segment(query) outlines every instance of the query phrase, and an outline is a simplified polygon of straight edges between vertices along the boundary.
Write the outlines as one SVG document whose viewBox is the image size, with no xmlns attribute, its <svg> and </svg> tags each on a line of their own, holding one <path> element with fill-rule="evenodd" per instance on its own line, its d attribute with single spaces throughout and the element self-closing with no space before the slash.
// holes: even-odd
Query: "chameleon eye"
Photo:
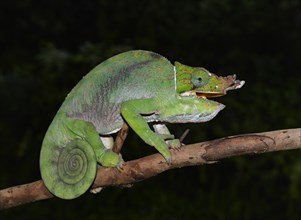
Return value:
<svg viewBox="0 0 301 220">
<path fill-rule="evenodd" d="M 194 76 L 196 77 L 192 77 L 191 81 L 193 86 L 195 87 L 193 88 L 199 88 L 203 86 L 205 84 L 206 84 L 202 77 L 198 76 Z"/>
<path fill-rule="evenodd" d="M 200 88 L 204 86 L 209 82 L 210 78 L 210 74 L 206 69 L 202 68 L 196 68 L 194 72 L 192 73 L 191 82 L 194 88 Z"/>
</svg>

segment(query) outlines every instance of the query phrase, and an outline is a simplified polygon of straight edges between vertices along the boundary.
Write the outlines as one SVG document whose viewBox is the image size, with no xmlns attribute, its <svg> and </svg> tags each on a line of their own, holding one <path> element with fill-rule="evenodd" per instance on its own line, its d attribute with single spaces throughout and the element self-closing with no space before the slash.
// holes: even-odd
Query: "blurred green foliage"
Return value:
<svg viewBox="0 0 301 220">
<path fill-rule="evenodd" d="M 115 54 L 132 49 L 146 49 L 160 53 L 172 61 L 176 60 L 192 66 L 202 66 L 220 75 L 237 73 L 239 79 L 247 80 L 244 88 L 217 99 L 228 106 L 213 121 L 204 124 L 172 126 L 171 130 L 179 137 L 187 127 L 192 130 L 185 143 L 192 143 L 237 134 L 300 127 L 301 117 L 300 93 L 301 83 L 301 2 L 297 0 L 187 0 L 141 1 L 103 0 L 77 1 L 63 0 L 57 1 L 14 0 L 0 2 L 0 132 L 1 136 L 0 159 L 0 188 L 27 183 L 40 178 L 38 161 L 40 147 L 44 134 L 54 115 L 68 92 L 96 64 Z M 49 216 L 53 219 L 177 219 L 189 218 L 212 219 L 300 219 L 301 185 L 301 151 L 292 151 L 254 156 L 247 156 L 228 159 L 216 164 L 200 167 L 192 167 L 173 170 L 137 184 L 129 189 L 107 188 L 97 195 L 87 194 L 73 201 L 54 199 L 26 205 L 0 212 L 0 219 L 38 219 Z M 129 160 L 156 152 L 141 141 L 135 134 L 131 133 L 123 150 L 124 159 Z"/>
</svg>

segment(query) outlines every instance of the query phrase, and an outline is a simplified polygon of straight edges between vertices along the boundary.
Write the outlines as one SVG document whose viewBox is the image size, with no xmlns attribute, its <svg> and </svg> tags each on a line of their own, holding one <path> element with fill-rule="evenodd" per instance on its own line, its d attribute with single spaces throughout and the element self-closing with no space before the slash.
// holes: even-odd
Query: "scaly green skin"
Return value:
<svg viewBox="0 0 301 220">
<path fill-rule="evenodd" d="M 171 154 L 162 134 L 154 133 L 146 123 L 152 121 L 176 123 L 201 122 L 211 120 L 225 106 L 205 98 L 205 92 L 217 94 L 221 92 L 211 90 L 218 85 L 224 93 L 228 89 L 240 88 L 243 84 L 228 78 L 217 77 L 204 69 L 190 67 L 177 63 L 175 67 L 165 58 L 157 54 L 146 51 L 130 51 L 113 57 L 101 63 L 88 73 L 74 88 L 69 94 L 51 123 L 43 141 L 40 157 L 40 167 L 42 178 L 47 188 L 55 195 L 61 198 L 68 199 L 76 198 L 88 190 L 96 176 L 96 163 L 109 167 L 117 167 L 121 165 L 120 157 L 104 146 L 99 136 L 106 135 L 117 132 L 122 126 L 125 120 L 136 133 L 148 144 L 155 147 L 164 157 L 171 164 Z M 207 86 L 206 91 L 201 89 Z M 196 94 L 200 92 L 200 97 Z"/>
</svg>

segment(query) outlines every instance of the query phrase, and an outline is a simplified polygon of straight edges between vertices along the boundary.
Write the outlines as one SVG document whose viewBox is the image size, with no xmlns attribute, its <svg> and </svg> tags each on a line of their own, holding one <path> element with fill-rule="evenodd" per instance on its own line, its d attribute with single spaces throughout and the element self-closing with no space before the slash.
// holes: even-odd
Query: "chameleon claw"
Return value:
<svg viewBox="0 0 301 220">
<path fill-rule="evenodd" d="M 169 165 L 172 165 L 172 159 L 170 157 L 167 161 L 168 166 Z"/>
<path fill-rule="evenodd" d="M 172 158 L 170 157 L 166 158 L 165 159 L 168 165 L 172 165 Z"/>
<path fill-rule="evenodd" d="M 116 167 L 118 171 L 123 171 L 123 166 L 124 168 L 125 162 L 124 161 L 120 161 Z"/>
<path fill-rule="evenodd" d="M 118 170 L 119 171 L 123 171 L 123 168 L 125 164 L 125 161 L 123 159 L 121 154 L 119 152 L 119 162 L 116 167 Z"/>
<path fill-rule="evenodd" d="M 166 141 L 167 145 L 168 143 L 168 147 L 177 151 L 179 151 L 182 145 L 181 144 L 179 140 L 180 139 L 173 139 L 171 140 Z"/>
</svg>

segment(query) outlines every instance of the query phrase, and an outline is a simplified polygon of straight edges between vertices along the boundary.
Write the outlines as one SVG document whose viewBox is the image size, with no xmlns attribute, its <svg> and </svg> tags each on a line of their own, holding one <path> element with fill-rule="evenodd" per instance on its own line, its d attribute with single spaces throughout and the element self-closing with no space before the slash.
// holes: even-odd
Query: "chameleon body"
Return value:
<svg viewBox="0 0 301 220">
<path fill-rule="evenodd" d="M 93 182 L 96 174 L 97 163 L 109 167 L 119 167 L 122 163 L 121 158 L 111 150 L 109 146 L 105 146 L 104 141 L 108 135 L 119 131 L 125 120 L 133 130 L 148 144 L 155 147 L 163 156 L 167 162 L 171 164 L 171 156 L 168 145 L 164 137 L 167 129 L 160 133 L 159 129 L 155 129 L 159 134 L 151 130 L 147 122 L 170 123 L 204 122 L 212 119 L 219 111 L 223 109 L 224 105 L 206 98 L 224 95 L 227 90 L 240 88 L 245 82 L 237 80 L 235 76 L 219 77 L 202 68 L 186 66 L 177 62 L 173 66 L 164 56 L 151 52 L 138 50 L 123 53 L 115 56 L 103 62 L 90 71 L 73 89 L 68 95 L 57 113 L 47 131 L 43 141 L 40 156 L 40 168 L 42 178 L 46 186 L 55 196 L 65 199 L 73 199 L 87 191 Z"/>
</svg>

